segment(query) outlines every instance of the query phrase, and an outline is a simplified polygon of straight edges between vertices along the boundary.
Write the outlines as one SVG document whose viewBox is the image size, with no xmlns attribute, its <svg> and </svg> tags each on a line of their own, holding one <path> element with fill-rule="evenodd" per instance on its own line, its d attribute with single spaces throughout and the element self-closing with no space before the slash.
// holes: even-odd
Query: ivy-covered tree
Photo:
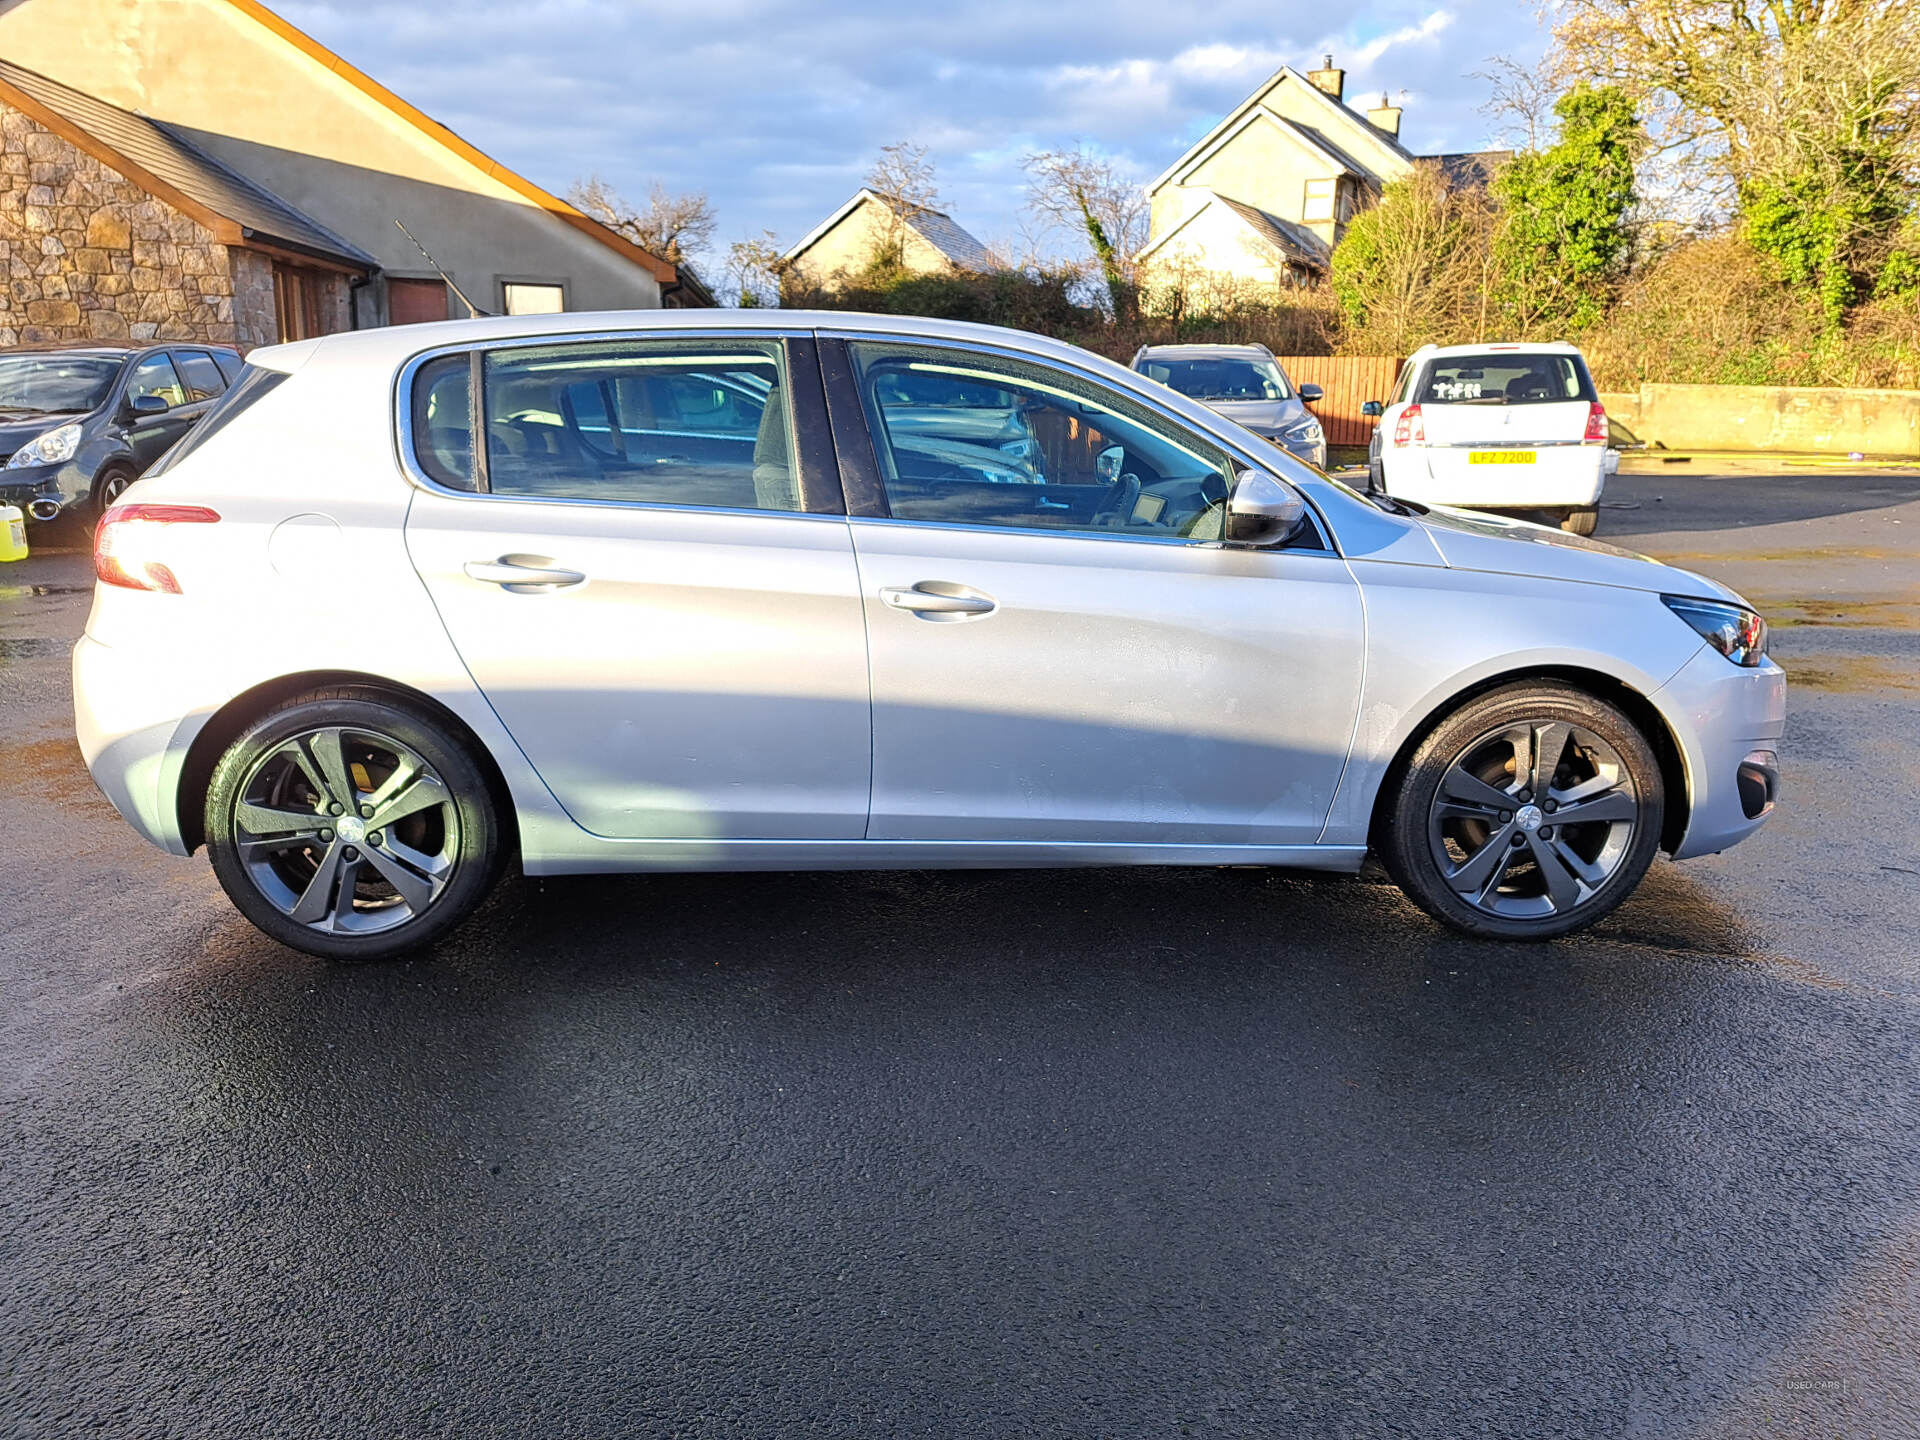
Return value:
<svg viewBox="0 0 1920 1440">
<path fill-rule="evenodd" d="M 1560 126 L 1557 140 L 1545 150 L 1521 152 L 1492 181 L 1500 209 L 1495 250 L 1501 312 L 1519 332 L 1554 323 L 1581 329 L 1598 321 L 1631 252 L 1633 240 L 1628 217 L 1635 198 L 1635 164 L 1642 140 L 1634 103 L 1618 88 L 1580 86 L 1563 95 L 1553 107 Z"/>
</svg>

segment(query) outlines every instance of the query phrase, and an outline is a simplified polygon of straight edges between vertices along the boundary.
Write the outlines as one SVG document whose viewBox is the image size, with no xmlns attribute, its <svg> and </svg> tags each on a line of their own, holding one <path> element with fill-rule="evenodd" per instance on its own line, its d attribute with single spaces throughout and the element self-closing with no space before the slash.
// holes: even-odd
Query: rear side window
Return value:
<svg viewBox="0 0 1920 1440">
<path fill-rule="evenodd" d="M 783 350 L 778 342 L 723 338 L 519 346 L 486 354 L 483 380 L 486 489 L 494 494 L 717 508 L 795 511 L 803 509 L 794 475 Z"/>
<path fill-rule="evenodd" d="M 180 378 L 184 384 L 188 403 L 215 398 L 225 392 L 228 382 L 208 352 L 183 350 L 174 352 Z"/>
<path fill-rule="evenodd" d="M 447 488 L 472 491 L 481 488 L 476 477 L 472 417 L 472 356 L 465 353 L 434 358 L 422 366 L 414 377 L 411 401 L 411 424 L 415 457 L 427 477 Z"/>
<path fill-rule="evenodd" d="M 1577 401 L 1593 402 L 1596 398 L 1586 367 L 1577 355 L 1558 353 L 1499 352 L 1490 354 L 1448 357 L 1429 362 L 1416 399 L 1423 405 L 1452 403 L 1498 405 L 1554 403 Z"/>
<path fill-rule="evenodd" d="M 175 466 L 236 420 L 248 409 L 269 394 L 289 377 L 286 373 L 252 366 L 243 366 L 239 380 L 206 411 L 199 420 L 147 473 L 156 474 Z"/>
</svg>

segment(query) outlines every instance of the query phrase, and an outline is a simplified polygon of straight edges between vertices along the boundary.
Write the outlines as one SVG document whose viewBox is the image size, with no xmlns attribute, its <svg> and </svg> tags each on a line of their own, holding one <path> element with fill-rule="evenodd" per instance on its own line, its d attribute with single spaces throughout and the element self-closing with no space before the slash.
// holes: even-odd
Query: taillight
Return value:
<svg viewBox="0 0 1920 1440">
<path fill-rule="evenodd" d="M 1606 414 L 1602 405 L 1592 401 L 1583 440 L 1585 444 L 1606 444 L 1609 439 L 1609 429 Z"/>
<path fill-rule="evenodd" d="M 1404 446 L 1415 443 L 1424 444 L 1426 440 L 1423 415 L 1419 403 L 1414 403 L 1401 412 L 1396 421 L 1393 439 L 1394 446 Z"/>
<path fill-rule="evenodd" d="M 221 518 L 217 512 L 201 506 L 153 504 L 130 504 L 111 507 L 101 519 L 95 535 L 94 562 L 97 578 L 103 583 L 132 589 L 174 594 L 182 593 L 177 579 L 163 558 L 166 532 L 170 525 L 213 523 Z"/>
</svg>

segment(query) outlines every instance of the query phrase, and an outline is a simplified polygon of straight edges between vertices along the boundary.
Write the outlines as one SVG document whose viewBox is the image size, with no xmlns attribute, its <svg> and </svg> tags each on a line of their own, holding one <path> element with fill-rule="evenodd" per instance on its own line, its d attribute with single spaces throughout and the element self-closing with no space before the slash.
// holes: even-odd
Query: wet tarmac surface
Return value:
<svg viewBox="0 0 1920 1440">
<path fill-rule="evenodd" d="M 228 907 L 206 865 L 145 848 L 95 792 L 72 743 L 65 655 L 89 604 L 86 558 L 48 553 L 0 570 L 0 1430 L 5 1436 L 1220 1435 L 1916 1436 L 1920 1414 L 1920 477 L 1621 477 L 1599 536 L 1714 573 L 1769 609 L 1792 688 L 1784 809 L 1759 837 L 1727 855 L 1655 868 L 1639 896 L 1593 933 L 1541 948 L 1475 944 L 1438 929 L 1384 884 L 1239 871 L 685 877 L 514 882 L 436 953 L 392 966 L 331 967 L 266 942 Z"/>
</svg>

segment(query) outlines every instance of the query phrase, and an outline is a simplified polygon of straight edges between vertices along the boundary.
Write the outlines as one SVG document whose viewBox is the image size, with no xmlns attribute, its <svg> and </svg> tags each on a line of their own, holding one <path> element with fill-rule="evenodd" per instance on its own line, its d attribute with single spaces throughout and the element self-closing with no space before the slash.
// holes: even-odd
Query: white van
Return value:
<svg viewBox="0 0 1920 1440">
<path fill-rule="evenodd" d="M 1422 347 L 1404 364 L 1388 401 L 1367 401 L 1362 412 L 1380 418 L 1368 451 L 1370 488 L 1393 497 L 1420 503 L 1502 511 L 1556 512 L 1563 530 L 1592 535 L 1606 478 L 1617 469 L 1618 452 L 1609 448 L 1607 419 L 1583 356 L 1571 343 L 1551 342 Z"/>
</svg>

